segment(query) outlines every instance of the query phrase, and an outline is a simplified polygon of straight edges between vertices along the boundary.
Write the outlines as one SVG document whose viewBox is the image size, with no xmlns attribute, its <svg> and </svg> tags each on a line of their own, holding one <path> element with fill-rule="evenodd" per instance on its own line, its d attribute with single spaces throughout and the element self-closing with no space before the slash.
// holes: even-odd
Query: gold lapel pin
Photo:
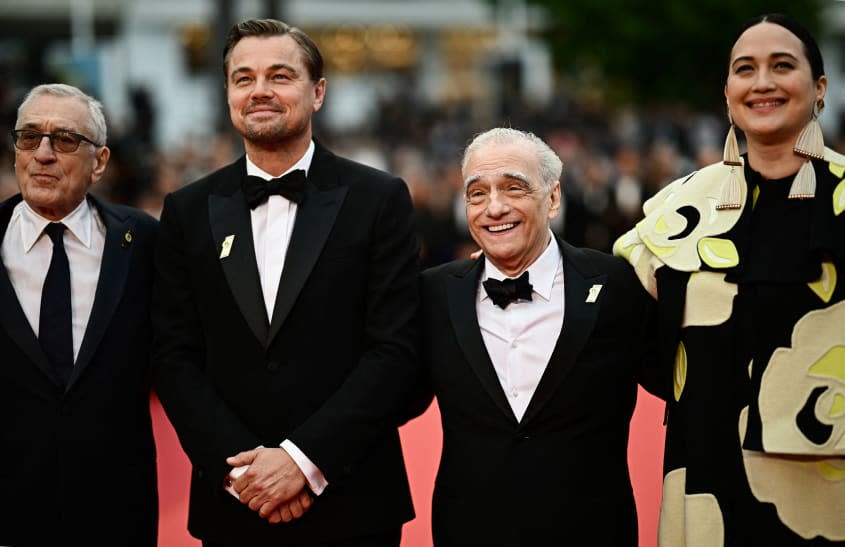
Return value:
<svg viewBox="0 0 845 547">
<path fill-rule="evenodd" d="M 587 303 L 595 303 L 604 285 L 598 284 L 594 284 L 589 290 L 588 296 L 585 301 Z"/>
<path fill-rule="evenodd" d="M 221 248 L 221 252 L 219 258 L 223 259 L 229 256 L 235 235 L 229 235 L 223 240 Z"/>
<path fill-rule="evenodd" d="M 122 248 L 126 248 L 132 243 L 133 239 L 133 235 L 131 230 L 127 230 L 123 237 Z"/>
</svg>

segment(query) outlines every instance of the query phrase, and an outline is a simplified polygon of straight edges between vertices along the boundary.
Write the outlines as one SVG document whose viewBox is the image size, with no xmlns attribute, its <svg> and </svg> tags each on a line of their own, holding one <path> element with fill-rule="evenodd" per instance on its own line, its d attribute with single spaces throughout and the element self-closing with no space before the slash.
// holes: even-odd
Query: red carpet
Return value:
<svg viewBox="0 0 845 547">
<path fill-rule="evenodd" d="M 640 547 L 652 547 L 656 545 L 656 529 L 660 496 L 663 436 L 663 403 L 641 390 L 638 406 L 632 423 L 629 455 L 640 524 Z M 197 547 L 201 544 L 186 532 L 190 466 L 157 399 L 153 398 L 151 403 L 158 453 L 160 508 L 159 547 Z M 431 547 L 430 526 L 431 495 L 438 461 L 441 441 L 438 411 L 434 405 L 424 415 L 405 426 L 401 431 L 406 460 L 411 482 L 417 518 L 404 527 L 402 547 Z"/>
</svg>

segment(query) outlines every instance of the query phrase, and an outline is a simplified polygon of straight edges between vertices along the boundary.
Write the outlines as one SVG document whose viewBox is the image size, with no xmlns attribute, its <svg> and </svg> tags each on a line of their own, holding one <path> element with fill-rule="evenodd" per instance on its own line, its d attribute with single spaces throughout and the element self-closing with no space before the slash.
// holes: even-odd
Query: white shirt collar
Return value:
<svg viewBox="0 0 845 547">
<path fill-rule="evenodd" d="M 533 291 L 546 300 L 550 300 L 555 277 L 562 259 L 558 245 L 550 230 L 550 241 L 543 253 L 527 268 Z M 484 270 L 481 277 L 482 282 L 488 278 L 503 280 L 509 276 L 503 273 L 489 260 L 485 260 Z M 479 283 L 479 300 L 482 301 L 489 296 Z"/>
<path fill-rule="evenodd" d="M 246 157 L 246 169 L 247 175 L 257 176 L 266 180 L 282 176 L 294 170 L 299 169 L 304 170 L 307 176 L 312 161 L 315 149 L 315 145 L 313 140 L 311 140 L 307 149 L 303 156 L 293 165 L 283 173 L 276 175 L 268 173 L 260 168 L 251 161 L 248 155 Z"/>
<path fill-rule="evenodd" d="M 60 220 L 66 227 L 69 232 L 88 249 L 92 243 L 92 228 L 93 216 L 87 199 L 83 199 L 77 207 L 69 214 Z M 17 210 L 20 215 L 22 244 L 25 253 L 29 253 L 41 235 L 44 229 L 51 221 L 43 217 L 34 210 L 23 200 Z"/>
</svg>

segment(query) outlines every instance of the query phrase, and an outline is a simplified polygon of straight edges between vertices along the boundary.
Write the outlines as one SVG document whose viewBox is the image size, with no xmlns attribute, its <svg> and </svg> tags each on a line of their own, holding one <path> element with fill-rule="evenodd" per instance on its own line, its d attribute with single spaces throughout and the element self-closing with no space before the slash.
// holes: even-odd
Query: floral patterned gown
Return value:
<svg viewBox="0 0 845 547">
<path fill-rule="evenodd" d="M 614 251 L 630 261 L 644 285 L 659 301 L 659 362 L 666 370 L 668 400 L 663 495 L 659 534 L 661 547 L 784 546 L 845 545 L 845 157 L 828 149 L 824 160 L 812 160 L 817 182 L 815 199 L 788 200 L 792 178 L 766 181 L 747 164 L 732 169 L 741 182 L 744 206 L 737 210 L 716 210 L 720 187 L 732 168 L 716 163 L 668 185 L 645 204 L 645 219 L 616 242 Z"/>
</svg>

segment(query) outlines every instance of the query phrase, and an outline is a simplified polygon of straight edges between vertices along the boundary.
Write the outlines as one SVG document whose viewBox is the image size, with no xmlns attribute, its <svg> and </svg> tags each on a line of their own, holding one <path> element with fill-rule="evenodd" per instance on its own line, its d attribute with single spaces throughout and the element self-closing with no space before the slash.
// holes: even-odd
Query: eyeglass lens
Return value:
<svg viewBox="0 0 845 547">
<path fill-rule="evenodd" d="M 24 150 L 32 150 L 38 147 L 45 136 L 49 138 L 51 145 L 54 150 L 67 153 L 76 151 L 84 139 L 81 135 L 78 135 L 71 132 L 63 131 L 52 133 L 42 133 L 35 131 L 23 130 L 19 130 L 12 133 L 15 138 L 15 143 L 18 148 Z"/>
</svg>

